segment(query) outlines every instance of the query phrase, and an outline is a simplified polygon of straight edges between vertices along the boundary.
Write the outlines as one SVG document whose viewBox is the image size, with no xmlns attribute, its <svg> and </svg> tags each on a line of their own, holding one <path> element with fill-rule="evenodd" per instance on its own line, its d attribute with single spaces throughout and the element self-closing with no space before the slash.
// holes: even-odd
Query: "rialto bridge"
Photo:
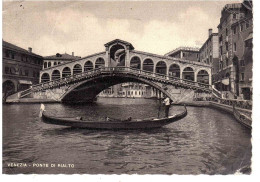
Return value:
<svg viewBox="0 0 260 182">
<path fill-rule="evenodd" d="M 151 86 L 168 96 L 173 100 L 177 102 L 186 97 L 186 101 L 193 98 L 195 92 L 206 93 L 211 93 L 211 69 L 210 65 L 204 63 L 185 60 L 138 51 L 136 51 L 131 43 L 117 39 L 105 44 L 105 51 L 91 55 L 69 62 L 43 69 L 40 73 L 40 84 L 32 86 L 30 89 L 17 93 L 17 98 L 27 97 L 31 97 L 39 99 L 48 99 L 67 102 L 84 102 L 92 100 L 103 90 L 113 85 L 126 82 L 140 82 Z"/>
</svg>

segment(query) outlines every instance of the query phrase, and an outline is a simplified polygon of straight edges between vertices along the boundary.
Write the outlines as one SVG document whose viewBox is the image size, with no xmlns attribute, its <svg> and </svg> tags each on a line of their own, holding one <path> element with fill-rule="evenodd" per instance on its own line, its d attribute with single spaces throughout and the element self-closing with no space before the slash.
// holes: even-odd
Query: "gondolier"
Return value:
<svg viewBox="0 0 260 182">
<path fill-rule="evenodd" d="M 165 105 L 165 117 L 168 117 L 169 113 L 170 103 L 170 98 L 166 96 L 163 102 Z"/>
</svg>

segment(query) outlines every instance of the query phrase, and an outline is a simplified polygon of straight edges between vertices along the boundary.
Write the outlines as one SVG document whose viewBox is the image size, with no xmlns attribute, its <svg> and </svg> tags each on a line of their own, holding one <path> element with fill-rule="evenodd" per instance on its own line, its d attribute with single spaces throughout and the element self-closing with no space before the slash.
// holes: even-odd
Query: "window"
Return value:
<svg viewBox="0 0 260 182">
<path fill-rule="evenodd" d="M 228 29 L 226 27 L 226 35 L 228 35 Z"/>
<path fill-rule="evenodd" d="M 8 50 L 6 51 L 5 52 L 5 57 L 9 58 L 10 55 Z"/>
<path fill-rule="evenodd" d="M 237 50 L 236 43 L 234 43 L 234 47 L 233 51 L 236 52 Z"/>
<path fill-rule="evenodd" d="M 243 31 L 243 27 L 244 28 L 242 23 L 240 26 L 240 31 Z"/>
<path fill-rule="evenodd" d="M 239 80 L 244 81 L 244 73 L 241 73 L 241 79 Z"/>
<path fill-rule="evenodd" d="M 29 71 L 27 70 L 25 70 L 25 76 L 29 76 Z"/>
<path fill-rule="evenodd" d="M 13 52 L 12 55 L 12 59 L 16 58 L 15 57 Z"/>
<path fill-rule="evenodd" d="M 233 32 L 233 34 L 236 34 L 236 27 L 234 27 Z"/>
<path fill-rule="evenodd" d="M 226 51 L 228 51 L 228 42 L 225 43 Z"/>
<path fill-rule="evenodd" d="M 249 28 L 249 23 L 246 23 L 246 29 Z"/>
<path fill-rule="evenodd" d="M 235 13 L 233 15 L 233 19 L 236 19 L 237 17 Z"/>
<path fill-rule="evenodd" d="M 229 64 L 229 61 L 227 57 L 226 59 L 226 66 L 230 65 Z"/>
<path fill-rule="evenodd" d="M 10 70 L 10 68 L 9 67 L 5 67 L 5 74 L 9 74 Z"/>
<path fill-rule="evenodd" d="M 243 66 L 241 67 L 245 66 L 245 61 L 244 60 L 240 60 L 240 66 Z"/>
</svg>

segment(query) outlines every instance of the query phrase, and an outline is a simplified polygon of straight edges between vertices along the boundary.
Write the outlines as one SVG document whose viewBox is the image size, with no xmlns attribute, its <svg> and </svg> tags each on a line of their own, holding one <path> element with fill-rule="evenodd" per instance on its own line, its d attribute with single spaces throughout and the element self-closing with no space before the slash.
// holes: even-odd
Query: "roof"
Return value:
<svg viewBox="0 0 260 182">
<path fill-rule="evenodd" d="M 23 53 L 29 55 L 35 56 L 41 58 L 43 57 L 39 55 L 28 51 L 28 50 L 22 48 L 10 43 L 3 40 L 2 43 L 3 48 L 5 48 L 15 51 Z"/>
<path fill-rule="evenodd" d="M 47 60 L 47 59 L 50 60 L 69 60 L 67 61 L 79 59 L 81 57 L 70 55 L 66 53 L 62 54 L 58 53 L 55 55 L 49 56 L 45 56 L 44 59 Z"/>
<path fill-rule="evenodd" d="M 186 51 L 195 52 L 199 52 L 200 48 L 194 47 L 181 47 L 177 48 L 163 55 L 167 56 L 170 55 L 171 55 L 180 51 Z"/>
<path fill-rule="evenodd" d="M 132 44 L 126 41 L 120 40 L 121 39 L 117 39 L 113 40 L 103 45 L 106 47 L 110 46 L 111 44 L 118 43 L 118 42 L 126 45 L 130 46 L 130 49 L 133 50 L 134 48 Z"/>
</svg>

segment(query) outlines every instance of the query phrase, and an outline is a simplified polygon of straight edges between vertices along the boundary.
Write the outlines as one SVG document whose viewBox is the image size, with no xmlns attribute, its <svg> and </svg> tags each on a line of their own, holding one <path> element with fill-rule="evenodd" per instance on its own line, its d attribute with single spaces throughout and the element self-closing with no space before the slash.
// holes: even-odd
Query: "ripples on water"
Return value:
<svg viewBox="0 0 260 182">
<path fill-rule="evenodd" d="M 231 116 L 216 110 L 210 108 L 194 107 L 188 107 L 188 116 L 180 121 L 171 124 L 159 129 L 130 131 L 101 131 L 81 129 L 73 129 L 60 126 L 48 125 L 39 121 L 38 117 L 40 104 L 21 104 L 17 105 L 3 105 L 3 173 L 15 174 L 18 173 L 39 173 L 52 174 L 57 173 L 112 174 L 221 174 L 228 174 L 233 173 L 238 169 L 251 163 L 251 136 L 250 131 L 242 126 Z M 60 104 L 46 104 L 46 110 L 51 114 L 57 116 L 80 116 L 90 120 L 104 120 L 105 116 L 120 118 L 144 118 L 158 115 L 158 102 L 154 100 L 142 99 L 111 99 L 100 98 L 97 102 L 92 104 L 72 106 Z M 75 168 L 8 168 L 6 164 L 10 162 L 29 163 L 39 163 L 74 164 Z M 184 107 L 178 106 L 173 106 L 170 111 L 172 113 L 178 113 L 182 111 Z M 161 117 L 163 114 L 163 108 L 161 108 Z"/>
</svg>

